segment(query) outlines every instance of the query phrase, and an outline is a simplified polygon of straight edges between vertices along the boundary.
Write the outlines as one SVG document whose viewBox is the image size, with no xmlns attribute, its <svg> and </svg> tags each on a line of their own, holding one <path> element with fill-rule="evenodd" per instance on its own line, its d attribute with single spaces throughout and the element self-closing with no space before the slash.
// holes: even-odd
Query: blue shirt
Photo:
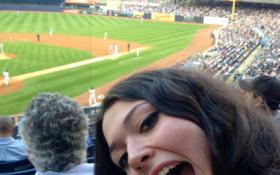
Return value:
<svg viewBox="0 0 280 175">
<path fill-rule="evenodd" d="M 16 140 L 11 137 L 4 137 L 0 138 L 0 161 L 6 162 L 10 161 L 14 161 L 27 159 L 27 151 L 25 146 L 21 140 Z"/>
<path fill-rule="evenodd" d="M 94 164 L 84 163 L 79 165 L 78 165 L 75 167 L 66 172 L 54 172 L 50 171 L 44 172 L 36 172 L 36 174 L 34 175 L 94 175 Z"/>
</svg>

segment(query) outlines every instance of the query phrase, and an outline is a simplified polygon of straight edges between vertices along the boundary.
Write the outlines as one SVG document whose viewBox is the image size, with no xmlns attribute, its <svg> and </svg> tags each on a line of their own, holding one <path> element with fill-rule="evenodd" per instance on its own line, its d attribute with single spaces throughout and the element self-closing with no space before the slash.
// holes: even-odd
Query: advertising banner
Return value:
<svg viewBox="0 0 280 175">
<path fill-rule="evenodd" d="M 134 11 L 133 13 L 133 17 L 136 18 L 143 18 L 144 16 L 144 12 L 142 12 Z"/>
<path fill-rule="evenodd" d="M 205 24 L 211 24 L 224 25 L 228 24 L 229 20 L 228 18 L 216 17 L 205 16 L 203 22 Z"/>
<path fill-rule="evenodd" d="M 79 14 L 81 12 L 78 10 L 73 10 L 75 9 L 70 10 L 66 10 L 66 9 L 62 11 L 65 13 L 70 13 L 75 14 Z"/>
<path fill-rule="evenodd" d="M 175 15 L 171 14 L 161 13 L 152 13 L 151 19 L 154 20 L 165 21 L 169 21 L 174 22 L 175 20 Z"/>
</svg>

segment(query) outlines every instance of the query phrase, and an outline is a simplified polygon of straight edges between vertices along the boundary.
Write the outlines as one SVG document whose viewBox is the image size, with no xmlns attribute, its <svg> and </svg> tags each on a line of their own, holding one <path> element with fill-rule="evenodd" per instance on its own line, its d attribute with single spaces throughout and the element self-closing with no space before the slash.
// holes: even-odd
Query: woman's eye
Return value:
<svg viewBox="0 0 280 175">
<path fill-rule="evenodd" d="M 122 154 L 122 155 L 119 160 L 118 165 L 119 163 L 120 168 L 124 170 L 126 167 L 128 163 L 128 155 L 129 154 L 126 153 Z"/>
<path fill-rule="evenodd" d="M 150 129 L 152 129 L 157 122 L 158 120 L 159 113 L 160 112 L 156 111 L 152 113 L 147 116 L 142 122 L 140 126 L 140 133 L 142 133 L 149 130 Z"/>
</svg>

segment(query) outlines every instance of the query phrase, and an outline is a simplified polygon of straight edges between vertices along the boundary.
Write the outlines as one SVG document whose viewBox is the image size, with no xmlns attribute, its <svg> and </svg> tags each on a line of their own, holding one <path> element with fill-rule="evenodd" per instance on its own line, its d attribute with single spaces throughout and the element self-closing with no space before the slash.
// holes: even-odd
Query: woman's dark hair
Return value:
<svg viewBox="0 0 280 175">
<path fill-rule="evenodd" d="M 203 74 L 191 71 L 186 71 L 178 69 L 160 69 L 136 74 L 114 86 L 107 95 L 103 101 L 102 109 L 96 127 L 96 175 L 125 175 L 126 173 L 119 169 L 112 161 L 109 153 L 108 146 L 103 134 L 102 125 L 102 119 L 105 112 L 118 100 L 128 101 L 143 100 L 148 102 L 162 113 L 179 118 L 189 120 L 197 124 L 204 132 L 207 138 L 210 152 L 210 159 L 213 171 L 213 175 L 271 175 L 280 173 L 280 164 L 279 141 L 273 128 L 271 123 L 266 119 L 257 116 L 253 109 L 249 109 L 242 101 L 242 98 L 233 92 L 222 82 Z"/>
</svg>

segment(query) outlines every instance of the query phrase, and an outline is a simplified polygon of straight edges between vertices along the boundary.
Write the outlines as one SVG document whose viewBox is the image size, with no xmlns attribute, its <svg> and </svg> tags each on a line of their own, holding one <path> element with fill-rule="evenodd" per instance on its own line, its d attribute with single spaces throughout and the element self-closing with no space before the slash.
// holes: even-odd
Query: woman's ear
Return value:
<svg viewBox="0 0 280 175">
<path fill-rule="evenodd" d="M 255 99 L 255 103 L 257 108 L 261 108 L 265 105 L 265 101 L 264 100 L 261 96 L 257 96 Z"/>
</svg>

